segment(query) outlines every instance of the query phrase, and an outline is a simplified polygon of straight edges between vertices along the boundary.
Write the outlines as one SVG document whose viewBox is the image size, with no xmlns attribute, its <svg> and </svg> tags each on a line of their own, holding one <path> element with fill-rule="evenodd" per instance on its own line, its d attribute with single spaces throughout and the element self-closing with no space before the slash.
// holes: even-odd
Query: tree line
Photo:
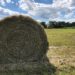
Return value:
<svg viewBox="0 0 75 75">
<path fill-rule="evenodd" d="M 70 27 L 75 28 L 75 22 L 70 23 L 70 22 L 58 21 L 59 22 L 53 21 L 49 21 L 47 25 L 46 22 L 40 22 L 41 25 L 45 28 L 65 28 Z"/>
</svg>

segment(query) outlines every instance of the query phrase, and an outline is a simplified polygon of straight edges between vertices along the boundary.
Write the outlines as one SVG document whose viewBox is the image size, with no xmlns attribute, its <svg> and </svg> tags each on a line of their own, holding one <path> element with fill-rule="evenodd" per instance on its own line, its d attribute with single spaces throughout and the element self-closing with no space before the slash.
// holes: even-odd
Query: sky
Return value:
<svg viewBox="0 0 75 75">
<path fill-rule="evenodd" d="M 2 18 L 13 15 L 21 15 L 19 14 L 24 15 L 31 16 L 33 18 L 39 21 L 46 21 L 46 22 L 50 20 L 51 22 L 51 20 L 60 21 L 67 21 L 71 22 L 75 21 L 75 0 L 0 0 L 0 19 L 4 19 Z"/>
</svg>

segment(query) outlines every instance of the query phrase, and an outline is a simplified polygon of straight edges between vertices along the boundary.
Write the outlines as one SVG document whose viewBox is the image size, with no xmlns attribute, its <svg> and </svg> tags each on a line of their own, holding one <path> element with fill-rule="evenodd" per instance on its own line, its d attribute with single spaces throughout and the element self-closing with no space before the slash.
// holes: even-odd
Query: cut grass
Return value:
<svg viewBox="0 0 75 75">
<path fill-rule="evenodd" d="M 51 46 L 75 46 L 75 29 L 45 29 L 48 39 L 50 47 Z"/>
<path fill-rule="evenodd" d="M 47 36 L 50 48 L 48 52 L 47 51 L 47 55 L 48 57 L 50 62 L 56 66 L 59 70 L 57 70 L 57 74 L 55 75 L 75 75 L 75 29 L 45 29 Z"/>
<path fill-rule="evenodd" d="M 47 56 L 50 62 L 52 62 L 52 65 L 53 63 L 56 67 L 61 68 L 62 66 L 62 68 L 66 66 L 66 67 L 69 66 L 67 67 L 72 66 L 74 66 L 75 68 L 75 47 L 65 47 L 61 46 L 63 47 L 58 47 L 50 48 L 47 53 Z"/>
<path fill-rule="evenodd" d="M 47 56 L 50 62 L 51 63 L 58 68 L 57 69 L 56 75 L 75 75 L 75 47 L 73 46 L 69 47 L 65 46 L 58 46 L 54 47 L 56 46 L 52 47 L 54 46 L 50 47 L 50 48 L 47 53 Z"/>
<path fill-rule="evenodd" d="M 72 70 L 68 72 L 64 71 L 59 71 L 55 74 L 58 75 L 75 75 L 75 70 Z"/>
</svg>

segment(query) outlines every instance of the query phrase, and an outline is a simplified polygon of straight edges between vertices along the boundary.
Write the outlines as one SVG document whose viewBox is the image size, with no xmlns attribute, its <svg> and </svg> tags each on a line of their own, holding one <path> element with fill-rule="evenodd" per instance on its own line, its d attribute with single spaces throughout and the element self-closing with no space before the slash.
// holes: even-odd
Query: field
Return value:
<svg viewBox="0 0 75 75">
<path fill-rule="evenodd" d="M 47 57 L 48 57 L 50 62 L 58 68 L 58 70 L 57 75 L 75 75 L 75 29 L 45 29 L 47 36 L 49 44 L 49 49 L 47 53 Z"/>
<path fill-rule="evenodd" d="M 75 46 L 75 29 L 47 29 L 45 30 L 48 38 L 49 44 L 51 46 Z"/>
<path fill-rule="evenodd" d="M 49 44 L 49 49 L 47 53 L 47 56 L 50 62 L 51 63 L 55 66 L 57 67 L 56 75 L 75 75 L 75 29 L 45 29 L 45 33 L 46 32 Z M 15 73 L 10 72 L 6 73 L 7 72 L 3 73 L 0 73 L 0 75 L 25 75 L 25 73 L 23 72 L 13 72 Z M 46 75 L 45 73 L 44 75 Z"/>
</svg>

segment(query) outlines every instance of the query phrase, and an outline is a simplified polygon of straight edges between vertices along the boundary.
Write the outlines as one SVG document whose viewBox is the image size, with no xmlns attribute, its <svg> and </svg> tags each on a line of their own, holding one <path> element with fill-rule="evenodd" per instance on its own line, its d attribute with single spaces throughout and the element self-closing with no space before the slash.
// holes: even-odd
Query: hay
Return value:
<svg viewBox="0 0 75 75">
<path fill-rule="evenodd" d="M 48 43 L 46 35 L 43 28 L 42 28 L 40 24 L 39 24 L 31 18 L 26 16 L 18 15 L 20 16 L 14 16 L 8 17 L 0 21 L 0 64 L 4 64 L 15 63 L 32 62 L 35 62 L 33 61 L 37 62 L 41 61 L 44 55 L 46 55 L 46 54 L 48 47 Z"/>
</svg>

